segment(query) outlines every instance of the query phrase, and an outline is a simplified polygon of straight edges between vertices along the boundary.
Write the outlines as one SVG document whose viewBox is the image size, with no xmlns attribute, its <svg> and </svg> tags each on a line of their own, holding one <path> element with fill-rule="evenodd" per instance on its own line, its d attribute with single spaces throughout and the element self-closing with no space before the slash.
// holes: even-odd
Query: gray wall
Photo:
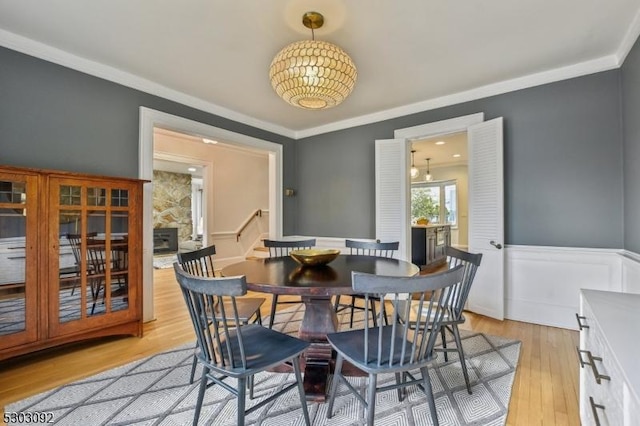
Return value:
<svg viewBox="0 0 640 426">
<path fill-rule="evenodd" d="M 135 177 L 138 173 L 138 106 L 145 106 L 284 145 L 284 187 L 296 188 L 298 196 L 284 199 L 284 233 L 329 236 L 374 237 L 374 139 L 393 138 L 393 130 L 483 111 L 487 119 L 505 117 L 505 198 L 506 242 L 512 244 L 618 248 L 623 246 L 622 118 L 620 93 L 621 71 L 615 70 L 551 84 L 296 141 L 222 118 L 0 47 L 0 164 L 60 169 L 109 175 Z M 627 196 L 635 191 L 630 181 L 638 182 L 627 166 Z M 629 225 L 640 209 L 628 207 L 626 211 Z M 634 147 L 638 145 L 627 138 L 625 148 L 631 156 Z M 631 69 L 637 55 L 631 55 L 624 67 Z M 627 241 L 627 247 L 639 247 L 638 238 Z M 625 84 L 631 79 L 625 72 Z"/>
<path fill-rule="evenodd" d="M 640 115 L 640 42 L 636 41 L 635 45 L 627 57 L 621 70 L 622 78 L 621 90 L 622 96 L 624 132 L 624 224 L 625 228 L 624 243 L 624 248 L 640 254 Z"/>
<path fill-rule="evenodd" d="M 507 244 L 618 248 L 623 245 L 623 198 L 621 114 L 619 90 L 620 70 L 614 70 L 514 92 L 364 126 L 298 140 L 297 159 L 300 172 L 298 180 L 298 234 L 375 238 L 374 140 L 393 138 L 393 130 L 484 111 L 486 119 L 504 116 L 505 194 L 505 231 Z"/>
<path fill-rule="evenodd" d="M 285 166 L 284 173 L 284 187 L 294 187 L 296 178 L 295 158 L 295 143 L 291 139 L 232 121 L 51 63 L 0 47 L 0 164 L 74 171 L 113 176 L 138 177 L 139 106 L 144 106 L 283 145 Z M 290 234 L 295 231 L 295 200 L 287 198 L 284 202 L 284 232 Z"/>
</svg>

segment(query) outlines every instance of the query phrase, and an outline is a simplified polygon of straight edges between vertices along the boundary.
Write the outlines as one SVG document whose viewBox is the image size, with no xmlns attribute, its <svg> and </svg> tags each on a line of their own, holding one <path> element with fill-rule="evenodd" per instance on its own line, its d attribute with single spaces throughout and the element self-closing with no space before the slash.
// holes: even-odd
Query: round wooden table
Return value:
<svg viewBox="0 0 640 426">
<path fill-rule="evenodd" d="M 222 268 L 222 275 L 227 277 L 232 276 L 245 275 L 248 288 L 253 291 L 282 295 L 299 295 L 306 308 L 299 330 L 299 337 L 312 343 L 304 357 L 304 383 L 307 399 L 320 402 L 326 399 L 327 383 L 332 357 L 332 350 L 326 339 L 327 334 L 336 332 L 338 327 L 338 319 L 331 303 L 331 296 L 353 293 L 351 272 L 361 272 L 379 275 L 398 276 L 412 276 L 419 273 L 419 268 L 414 264 L 401 260 L 369 256 L 347 255 L 340 255 L 327 266 L 303 267 L 290 257 L 271 258 L 248 260 Z"/>
</svg>

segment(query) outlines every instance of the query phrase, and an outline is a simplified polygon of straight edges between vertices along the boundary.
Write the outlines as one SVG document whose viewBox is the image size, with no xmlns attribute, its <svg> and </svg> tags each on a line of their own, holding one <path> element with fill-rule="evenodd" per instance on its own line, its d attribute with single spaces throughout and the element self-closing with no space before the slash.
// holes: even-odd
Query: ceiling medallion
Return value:
<svg viewBox="0 0 640 426">
<path fill-rule="evenodd" d="M 313 30 L 322 27 L 324 19 L 320 13 L 314 12 L 308 12 L 303 15 L 302 23 L 312 30 L 312 40 L 306 40 L 295 42 L 283 48 L 274 58 L 270 66 L 269 76 L 273 88 L 280 97 L 290 104 L 305 109 L 325 109 L 333 107 L 341 103 L 352 91 L 357 77 L 357 73 L 354 63 L 345 51 L 338 46 L 331 43 L 315 40 Z"/>
</svg>

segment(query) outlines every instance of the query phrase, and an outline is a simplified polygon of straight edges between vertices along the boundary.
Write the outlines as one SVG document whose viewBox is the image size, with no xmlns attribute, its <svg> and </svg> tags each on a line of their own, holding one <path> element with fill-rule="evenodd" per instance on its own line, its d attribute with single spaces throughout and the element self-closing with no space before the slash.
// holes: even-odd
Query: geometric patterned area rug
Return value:
<svg viewBox="0 0 640 426">
<path fill-rule="evenodd" d="M 5 412 L 51 412 L 54 424 L 65 425 L 191 425 L 198 390 L 197 383 L 188 384 L 193 348 L 190 344 L 140 360 L 14 403 L 5 407 Z M 461 330 L 473 394 L 468 394 L 456 352 L 449 354 L 449 361 L 445 363 L 441 353 L 429 369 L 440 425 L 504 425 L 520 350 L 520 341 Z M 424 394 L 416 387 L 410 387 L 406 398 L 400 403 L 394 390 L 377 394 L 375 423 L 382 425 L 431 425 L 431 419 Z M 326 418 L 327 403 L 308 403 L 310 417 L 313 425 L 364 425 L 362 405 L 341 385 L 334 407 L 334 416 L 330 419 Z M 303 425 L 298 395 L 295 389 L 246 417 L 246 425 Z M 207 390 L 199 424 L 217 426 L 236 424 L 236 399 L 220 387 L 215 386 Z M 248 408 L 270 394 L 273 389 L 282 387 L 294 380 L 293 374 L 264 372 L 255 377 L 255 399 L 246 401 Z M 274 327 L 282 331 L 295 333 L 302 317 L 302 305 L 278 313 Z M 366 388 L 366 377 L 350 378 L 351 383 L 362 390 Z M 381 375 L 378 382 L 394 381 L 396 377 Z"/>
<path fill-rule="evenodd" d="M 156 269 L 165 269 L 172 268 L 174 262 L 177 262 L 177 254 L 169 254 L 167 255 L 157 255 L 153 257 L 153 267 Z"/>
</svg>

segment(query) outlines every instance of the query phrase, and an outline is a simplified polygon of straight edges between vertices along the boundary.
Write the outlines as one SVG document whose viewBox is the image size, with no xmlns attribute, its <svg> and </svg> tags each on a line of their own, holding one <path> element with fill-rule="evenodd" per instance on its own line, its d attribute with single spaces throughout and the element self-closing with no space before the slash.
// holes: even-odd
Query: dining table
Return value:
<svg viewBox="0 0 640 426">
<path fill-rule="evenodd" d="M 341 254 L 328 264 L 312 266 L 302 265 L 289 256 L 269 258 L 250 259 L 224 267 L 220 273 L 225 277 L 245 275 L 248 289 L 252 291 L 281 295 L 299 295 L 304 306 L 304 314 L 298 330 L 298 337 L 312 343 L 303 356 L 304 386 L 308 401 L 325 402 L 328 389 L 327 384 L 334 357 L 332 349 L 327 340 L 327 335 L 338 331 L 338 318 L 331 301 L 332 296 L 353 294 L 352 283 L 352 272 L 358 272 L 390 276 L 413 276 L 419 273 L 419 268 L 412 263 L 398 259 L 370 256 Z"/>
</svg>

